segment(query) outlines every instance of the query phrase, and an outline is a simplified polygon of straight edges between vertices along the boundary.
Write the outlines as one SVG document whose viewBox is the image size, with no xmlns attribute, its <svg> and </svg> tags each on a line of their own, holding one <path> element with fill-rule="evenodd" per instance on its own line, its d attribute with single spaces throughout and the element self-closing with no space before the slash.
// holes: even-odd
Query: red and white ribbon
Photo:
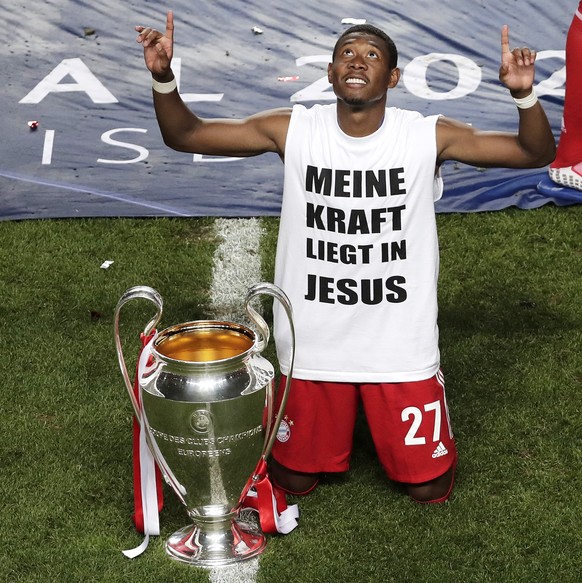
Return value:
<svg viewBox="0 0 582 583">
<path fill-rule="evenodd" d="M 159 513 L 163 505 L 163 496 L 161 475 L 147 442 L 147 422 L 143 409 L 141 398 L 140 383 L 151 362 L 151 347 L 158 334 L 154 331 L 147 337 L 142 336 L 142 349 L 138 361 L 136 378 L 134 384 L 134 391 L 139 407 L 139 419 L 134 418 L 133 431 L 134 506 L 134 512 L 133 519 L 136 529 L 144 534 L 145 538 L 139 546 L 133 549 L 123 551 L 123 554 L 129 558 L 135 558 L 141 554 L 147 549 L 150 535 L 159 535 L 160 531 L 159 520 Z"/>
<path fill-rule="evenodd" d="M 287 506 L 286 496 L 284 492 L 273 485 L 266 471 L 266 462 L 262 459 L 258 465 L 253 477 L 246 486 L 242 501 L 241 508 L 252 508 L 258 512 L 261 528 L 266 533 L 272 534 L 276 533 L 287 534 L 293 530 L 298 524 L 299 510 L 297 505 Z"/>
</svg>

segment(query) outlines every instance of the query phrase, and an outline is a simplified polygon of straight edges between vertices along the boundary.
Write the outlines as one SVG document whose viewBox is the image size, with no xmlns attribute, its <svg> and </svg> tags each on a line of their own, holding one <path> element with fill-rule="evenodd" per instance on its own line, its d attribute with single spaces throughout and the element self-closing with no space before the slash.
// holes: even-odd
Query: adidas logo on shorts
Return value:
<svg viewBox="0 0 582 583">
<path fill-rule="evenodd" d="M 436 458 L 441 457 L 448 454 L 449 453 L 447 449 L 442 442 L 439 442 L 439 443 L 432 455 L 432 458 Z"/>
</svg>

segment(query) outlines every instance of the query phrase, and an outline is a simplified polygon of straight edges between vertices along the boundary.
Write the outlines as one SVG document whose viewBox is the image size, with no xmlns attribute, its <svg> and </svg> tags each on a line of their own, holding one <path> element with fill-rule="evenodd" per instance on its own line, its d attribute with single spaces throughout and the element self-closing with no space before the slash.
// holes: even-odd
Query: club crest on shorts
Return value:
<svg viewBox="0 0 582 583">
<path fill-rule="evenodd" d="M 289 441 L 291 434 L 291 428 L 293 424 L 293 421 L 289 419 L 288 415 L 285 415 L 280 424 L 277 433 L 277 440 L 283 443 Z"/>
</svg>

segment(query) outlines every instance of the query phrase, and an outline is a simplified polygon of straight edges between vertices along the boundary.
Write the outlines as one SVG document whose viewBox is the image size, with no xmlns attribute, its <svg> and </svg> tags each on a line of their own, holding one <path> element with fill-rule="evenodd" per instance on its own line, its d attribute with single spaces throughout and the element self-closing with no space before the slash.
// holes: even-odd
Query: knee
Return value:
<svg viewBox="0 0 582 583">
<path fill-rule="evenodd" d="M 407 484 L 408 495 L 415 501 L 421 503 L 440 503 L 445 501 L 449 498 L 453 488 L 455 471 L 455 463 L 444 474 L 430 481 L 418 484 Z"/>
<path fill-rule="evenodd" d="M 268 469 L 271 479 L 276 486 L 287 493 L 294 495 L 304 495 L 308 494 L 315 489 L 319 481 L 319 474 L 298 472 L 290 469 L 284 466 L 272 458 L 269 462 Z"/>
</svg>

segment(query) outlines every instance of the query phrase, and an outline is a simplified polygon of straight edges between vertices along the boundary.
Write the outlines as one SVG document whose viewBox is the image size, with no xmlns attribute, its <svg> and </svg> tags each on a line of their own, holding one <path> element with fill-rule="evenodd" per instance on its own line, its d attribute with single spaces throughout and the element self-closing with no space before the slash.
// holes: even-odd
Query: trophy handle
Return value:
<svg viewBox="0 0 582 583">
<path fill-rule="evenodd" d="M 156 315 L 146 324 L 143 335 L 148 336 L 158 323 L 160 321 L 163 309 L 163 302 L 162 298 L 158 292 L 152 288 L 147 286 L 136 286 L 127 290 L 121 297 L 115 309 L 114 330 L 115 342 L 118 359 L 120 367 L 127 391 L 137 419 L 141 421 L 141 406 L 133 391 L 133 384 L 130 378 L 123 354 L 119 329 L 119 321 L 120 311 L 124 304 L 131 300 L 138 298 L 147 299 L 156 305 Z"/>
<path fill-rule="evenodd" d="M 272 283 L 257 283 L 249 289 L 245 303 L 246 310 L 250 318 L 258 328 L 261 336 L 257 343 L 257 349 L 260 353 L 267 345 L 270 337 L 269 327 L 265 321 L 250 305 L 250 301 L 255 297 L 263 294 L 268 295 L 278 300 L 282 305 L 288 318 L 291 336 L 291 345 L 289 363 L 289 372 L 287 376 L 282 399 L 274 423 L 271 423 L 274 400 L 274 388 L 268 393 L 268 414 L 267 433 L 261 459 L 265 461 L 269 455 L 275 440 L 280 423 L 284 413 L 291 383 L 295 354 L 295 333 L 293 320 L 292 307 L 289 299 L 282 289 Z"/>
</svg>

